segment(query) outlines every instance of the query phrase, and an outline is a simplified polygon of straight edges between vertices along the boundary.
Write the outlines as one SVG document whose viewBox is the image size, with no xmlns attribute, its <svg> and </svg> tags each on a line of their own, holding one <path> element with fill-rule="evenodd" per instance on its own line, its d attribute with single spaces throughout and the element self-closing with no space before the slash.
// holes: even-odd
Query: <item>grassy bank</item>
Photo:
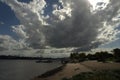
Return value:
<svg viewBox="0 0 120 80">
<path fill-rule="evenodd" d="M 76 75 L 69 79 L 65 78 L 61 79 L 64 80 L 120 80 L 120 70 L 115 70 L 117 71 L 97 71 L 93 72 L 81 73 L 77 75 Z"/>
</svg>

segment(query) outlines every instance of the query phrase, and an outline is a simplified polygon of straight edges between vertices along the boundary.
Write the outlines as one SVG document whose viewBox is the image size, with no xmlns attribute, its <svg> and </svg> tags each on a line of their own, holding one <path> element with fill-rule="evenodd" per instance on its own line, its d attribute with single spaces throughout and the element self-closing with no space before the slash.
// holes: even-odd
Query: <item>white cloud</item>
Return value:
<svg viewBox="0 0 120 80">
<path fill-rule="evenodd" d="M 91 6 L 92 6 L 91 11 L 94 12 L 101 10 L 103 10 L 107 7 L 110 2 L 110 0 L 87 0 L 90 2 Z"/>
<path fill-rule="evenodd" d="M 1 48 L 10 49 L 14 49 L 23 48 L 19 46 L 18 42 L 11 37 L 12 36 L 6 35 L 0 35 L 0 46 Z"/>
<path fill-rule="evenodd" d="M 119 32 L 120 34 L 120 31 L 114 29 L 112 25 L 107 24 L 107 22 L 102 23 L 104 24 L 102 28 L 100 29 L 99 30 L 100 34 L 98 35 L 97 40 L 103 43 L 115 40 L 118 38 L 116 36 Z M 115 27 L 115 26 L 114 25 L 114 27 Z"/>
<path fill-rule="evenodd" d="M 24 25 L 15 25 L 17 26 L 12 26 L 14 32 L 22 39 L 30 38 L 26 35 L 26 34 L 24 30 L 25 29 Z"/>
<path fill-rule="evenodd" d="M 71 13 L 72 11 L 71 7 L 72 3 L 71 1 L 67 2 L 69 1 L 64 1 L 63 3 L 63 0 L 58 1 L 62 4 L 63 8 L 61 9 L 60 10 L 60 6 L 56 5 L 58 4 L 53 5 L 54 9 L 52 13 L 53 13 L 54 16 L 58 17 L 58 19 L 63 20 L 67 17 L 71 17 Z"/>
</svg>

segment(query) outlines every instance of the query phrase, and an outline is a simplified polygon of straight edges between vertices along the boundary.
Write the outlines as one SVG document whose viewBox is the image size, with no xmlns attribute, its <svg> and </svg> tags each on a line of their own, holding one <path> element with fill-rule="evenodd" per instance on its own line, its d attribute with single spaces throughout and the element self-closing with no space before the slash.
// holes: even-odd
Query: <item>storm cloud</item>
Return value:
<svg viewBox="0 0 120 80">
<path fill-rule="evenodd" d="M 97 47 L 100 45 L 117 39 L 116 35 L 119 33 L 119 32 L 116 27 L 118 27 L 120 20 L 119 22 L 120 8 L 119 10 L 120 5 L 119 0 L 111 0 L 111 2 L 105 6 L 102 10 L 99 9 L 95 11 L 91 10 L 92 8 L 90 3 L 86 0 L 59 0 L 59 4 L 55 4 L 53 5 L 53 9 L 50 14 L 45 13 L 45 9 L 47 8 L 47 2 L 46 4 L 45 0 L 34 0 L 28 3 L 19 2 L 18 0 L 2 0 L 0 1 L 4 2 L 11 7 L 11 8 L 14 12 L 16 16 L 20 21 L 21 24 L 19 25 L 15 25 L 13 26 L 13 30 L 19 37 L 19 41 L 26 44 L 26 46 L 34 48 L 44 48 L 47 46 L 59 48 L 65 48 L 72 47 L 85 48 L 89 49 Z"/>
</svg>

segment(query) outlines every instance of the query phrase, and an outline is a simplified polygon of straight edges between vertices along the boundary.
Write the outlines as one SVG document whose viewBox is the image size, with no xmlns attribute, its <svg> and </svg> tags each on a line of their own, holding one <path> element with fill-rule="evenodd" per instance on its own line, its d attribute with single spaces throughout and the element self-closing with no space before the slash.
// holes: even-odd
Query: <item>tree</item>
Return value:
<svg viewBox="0 0 120 80">
<path fill-rule="evenodd" d="M 70 56 L 71 62 L 76 62 L 78 58 L 78 53 L 71 53 Z"/>
<path fill-rule="evenodd" d="M 120 49 L 116 48 L 117 49 L 113 49 L 114 58 L 115 58 L 117 62 L 120 62 Z"/>
<path fill-rule="evenodd" d="M 80 63 L 81 61 L 85 61 L 86 57 L 85 53 L 80 53 L 79 55 L 79 59 Z"/>
<path fill-rule="evenodd" d="M 95 55 L 96 59 L 99 61 L 105 62 L 107 59 L 112 57 L 112 54 L 110 54 L 106 51 L 104 52 L 96 52 Z"/>
<path fill-rule="evenodd" d="M 71 61 L 74 62 L 83 61 L 87 58 L 86 57 L 85 53 L 71 53 L 70 56 Z"/>
<path fill-rule="evenodd" d="M 97 59 L 95 55 L 93 54 L 88 54 L 87 57 L 88 60 L 96 60 Z"/>
</svg>

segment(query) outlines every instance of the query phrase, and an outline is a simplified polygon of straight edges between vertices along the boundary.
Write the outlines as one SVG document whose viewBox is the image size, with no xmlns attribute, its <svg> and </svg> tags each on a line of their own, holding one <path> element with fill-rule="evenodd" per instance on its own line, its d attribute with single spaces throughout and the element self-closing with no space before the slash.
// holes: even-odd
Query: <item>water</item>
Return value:
<svg viewBox="0 0 120 80">
<path fill-rule="evenodd" d="M 61 65 L 61 64 L 57 62 L 49 63 L 36 63 L 35 60 L 0 60 L 0 80 L 29 80 L 41 74 L 42 74 L 47 71 L 55 68 Z"/>
</svg>

